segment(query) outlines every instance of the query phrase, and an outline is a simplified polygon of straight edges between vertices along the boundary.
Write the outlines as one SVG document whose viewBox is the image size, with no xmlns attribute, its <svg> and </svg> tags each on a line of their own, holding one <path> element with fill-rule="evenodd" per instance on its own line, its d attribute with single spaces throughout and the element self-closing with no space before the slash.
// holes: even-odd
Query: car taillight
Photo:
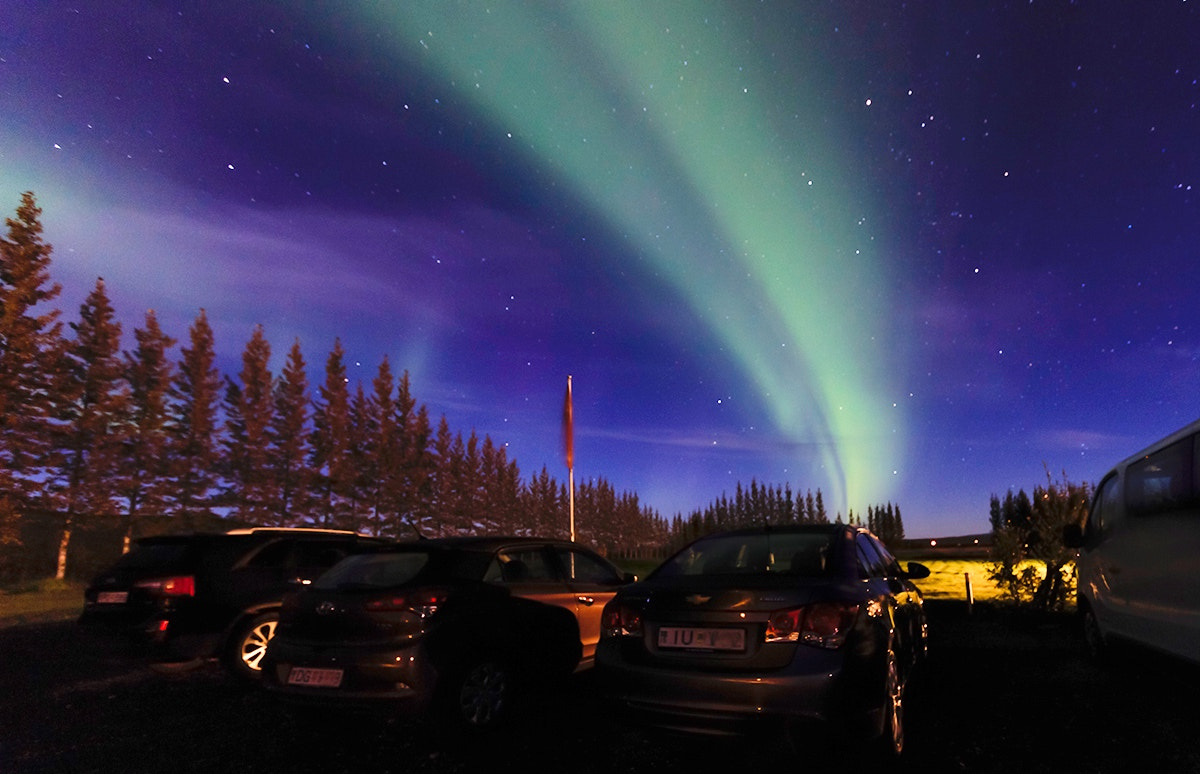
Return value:
<svg viewBox="0 0 1200 774">
<path fill-rule="evenodd" d="M 195 597 L 195 576 L 186 575 L 143 580 L 135 583 L 134 587 L 145 590 L 154 595 L 168 597 Z"/>
<path fill-rule="evenodd" d="M 364 603 L 364 609 L 370 612 L 378 613 L 397 612 L 412 612 L 423 618 L 433 615 L 440 606 L 445 603 L 449 593 L 442 589 L 421 589 L 413 591 L 400 593 L 392 593 L 371 599 Z"/>
<path fill-rule="evenodd" d="M 601 623 L 601 631 L 604 636 L 642 636 L 643 629 L 641 612 L 614 599 L 607 604 L 602 612 Z"/>
<path fill-rule="evenodd" d="M 835 650 L 844 643 L 858 613 L 859 607 L 858 603 L 834 602 L 824 602 L 771 613 L 766 625 L 765 642 L 798 642 Z"/>
</svg>

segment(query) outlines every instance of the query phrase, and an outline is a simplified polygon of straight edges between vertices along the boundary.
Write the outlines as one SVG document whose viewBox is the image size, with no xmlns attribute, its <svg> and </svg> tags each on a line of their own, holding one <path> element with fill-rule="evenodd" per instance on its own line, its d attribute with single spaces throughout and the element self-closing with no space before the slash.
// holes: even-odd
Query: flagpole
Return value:
<svg viewBox="0 0 1200 774">
<path fill-rule="evenodd" d="M 568 375 L 563 414 L 563 426 L 565 455 L 569 476 L 569 538 L 571 542 L 575 542 L 574 484 L 573 461 L 574 456 L 573 429 L 572 376 Z"/>
</svg>

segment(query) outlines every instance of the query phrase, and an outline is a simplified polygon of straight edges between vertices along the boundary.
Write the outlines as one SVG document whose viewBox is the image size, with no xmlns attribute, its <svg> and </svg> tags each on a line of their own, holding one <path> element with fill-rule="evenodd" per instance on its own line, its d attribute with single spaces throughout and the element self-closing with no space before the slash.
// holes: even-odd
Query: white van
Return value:
<svg viewBox="0 0 1200 774">
<path fill-rule="evenodd" d="M 1098 656 L 1112 637 L 1119 637 L 1200 663 L 1200 421 L 1196 421 L 1119 463 L 1099 482 L 1085 527 L 1067 530 L 1066 543 L 1081 549 L 1078 560 L 1078 601 L 1089 649 Z"/>
</svg>

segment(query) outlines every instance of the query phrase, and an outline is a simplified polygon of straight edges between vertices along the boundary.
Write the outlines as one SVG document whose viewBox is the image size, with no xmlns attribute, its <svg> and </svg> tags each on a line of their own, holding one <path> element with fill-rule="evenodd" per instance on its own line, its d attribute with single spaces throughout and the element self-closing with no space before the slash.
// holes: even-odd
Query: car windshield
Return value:
<svg viewBox="0 0 1200 774">
<path fill-rule="evenodd" d="M 428 551 L 402 551 L 354 555 L 343 560 L 326 572 L 313 584 L 315 588 L 329 590 L 351 586 L 361 588 L 392 588 L 412 581 L 430 561 L 431 555 Z"/>
<path fill-rule="evenodd" d="M 666 561 L 652 576 L 657 578 L 737 575 L 761 575 L 784 574 L 803 577 L 817 577 L 825 574 L 831 549 L 831 534 L 827 532 L 808 532 L 804 533 L 767 533 L 718 535 L 698 541 Z"/>
</svg>

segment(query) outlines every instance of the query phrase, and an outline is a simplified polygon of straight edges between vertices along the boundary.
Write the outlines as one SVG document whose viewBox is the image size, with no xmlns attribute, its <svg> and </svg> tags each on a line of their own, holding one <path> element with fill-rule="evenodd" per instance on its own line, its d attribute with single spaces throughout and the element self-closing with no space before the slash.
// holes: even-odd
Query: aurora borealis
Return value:
<svg viewBox="0 0 1200 774">
<path fill-rule="evenodd" d="M 205 307 L 229 375 L 255 323 L 263 323 L 278 359 L 299 336 L 313 383 L 336 336 L 367 381 L 385 353 L 435 415 L 504 443 L 527 476 L 545 467 L 564 478 L 557 414 L 567 374 L 574 376 L 577 478 L 602 476 L 668 516 L 700 507 L 749 480 L 823 491 L 831 512 L 895 501 L 911 537 L 986 530 L 988 495 L 1044 482 L 1046 470 L 1092 481 L 1112 462 L 1200 415 L 1196 186 L 1200 162 L 1200 24 L 1194 2 L 1165 3 L 1135 14 L 1085 4 L 1034 2 L 971 9 L 879 3 L 593 3 L 201 4 L 167 8 L 129 1 L 114 11 L 20 2 L 0 10 L 0 187 L 11 211 L 23 189 L 38 194 L 68 317 L 102 275 L 129 334 L 151 306 L 174 337 Z"/>
<path fill-rule="evenodd" d="M 895 430 L 900 421 L 881 410 L 893 391 L 877 373 L 884 351 L 876 342 L 883 325 L 878 312 L 828 325 L 859 296 L 881 297 L 870 240 L 855 230 L 872 201 L 854 207 L 838 182 L 851 174 L 837 166 L 829 131 L 786 116 L 787 110 L 827 109 L 802 93 L 780 103 L 769 74 L 740 69 L 716 32 L 736 10 L 716 4 L 711 19 L 689 14 L 676 21 L 664 6 L 625 5 L 612 7 L 583 3 L 556 14 L 550 26 L 530 6 L 478 7 L 447 15 L 436 6 L 398 6 L 397 18 L 381 17 L 382 28 L 437 30 L 418 39 L 444 81 L 462 84 L 491 127 L 513 127 L 515 143 L 532 166 L 551 165 L 571 197 L 601 214 L 608 229 L 622 233 L 653 276 L 661 277 L 691 314 L 702 320 L 762 401 L 770 422 L 785 443 L 807 444 L 828 480 L 827 491 L 843 508 L 847 491 L 870 493 L 881 501 L 887 489 L 885 469 L 898 458 Z"/>
</svg>

